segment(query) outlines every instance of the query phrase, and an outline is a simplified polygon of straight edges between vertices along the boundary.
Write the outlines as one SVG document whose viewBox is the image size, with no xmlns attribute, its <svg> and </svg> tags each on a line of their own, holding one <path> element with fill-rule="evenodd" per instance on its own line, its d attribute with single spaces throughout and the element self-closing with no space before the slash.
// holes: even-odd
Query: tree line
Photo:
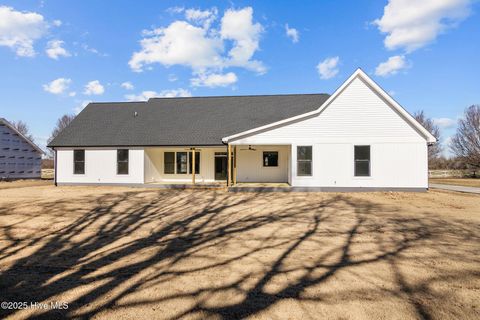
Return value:
<svg viewBox="0 0 480 320">
<path fill-rule="evenodd" d="M 424 111 L 414 112 L 414 118 L 421 124 L 437 139 L 437 143 L 433 144 L 428 147 L 428 151 L 429 169 L 469 169 L 474 173 L 480 169 L 480 105 L 473 105 L 465 109 L 463 116 L 458 121 L 456 132 L 451 139 L 449 145 L 443 146 L 441 142 L 441 130 L 431 118 L 427 117 Z M 64 128 L 66 128 L 75 117 L 75 115 L 66 114 L 59 118 L 48 140 L 47 144 L 51 142 Z M 33 138 L 26 123 L 22 121 L 14 122 L 13 123 L 17 130 L 33 141 Z M 447 158 L 442 154 L 445 147 L 449 148 L 454 157 Z M 52 155 L 51 150 L 48 154 Z"/>
</svg>

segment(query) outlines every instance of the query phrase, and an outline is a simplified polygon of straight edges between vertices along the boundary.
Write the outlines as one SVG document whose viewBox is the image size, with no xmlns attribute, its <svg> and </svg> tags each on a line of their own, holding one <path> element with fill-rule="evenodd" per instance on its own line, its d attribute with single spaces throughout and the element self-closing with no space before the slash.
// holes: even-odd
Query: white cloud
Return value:
<svg viewBox="0 0 480 320">
<path fill-rule="evenodd" d="M 177 81 L 178 79 L 178 77 L 174 74 L 169 74 L 168 77 L 168 81 L 173 82 Z"/>
<path fill-rule="evenodd" d="M 390 57 L 387 61 L 381 63 L 376 67 L 375 74 L 378 76 L 386 77 L 387 76 L 397 74 L 400 70 L 408 68 L 409 66 L 404 56 L 396 55 L 398 56 L 394 56 Z"/>
<path fill-rule="evenodd" d="M 105 90 L 104 89 L 103 85 L 97 80 L 95 80 L 88 82 L 85 86 L 84 95 L 99 95 L 103 94 Z"/>
<path fill-rule="evenodd" d="M 187 9 L 185 12 L 185 18 L 189 21 L 193 23 L 199 24 L 203 26 L 203 28 L 208 29 L 213 21 L 217 18 L 218 11 L 215 7 L 210 10 L 205 10 L 191 9 Z"/>
<path fill-rule="evenodd" d="M 67 90 L 69 86 L 72 81 L 71 79 L 63 78 L 59 78 L 54 80 L 47 84 L 44 84 L 43 87 L 44 90 L 50 93 L 58 95 L 63 93 Z"/>
<path fill-rule="evenodd" d="M 125 98 L 129 101 L 146 101 L 150 99 L 150 98 L 159 97 L 164 97 L 168 98 L 177 97 L 190 97 L 192 93 L 187 90 L 179 88 L 180 89 L 164 90 L 160 92 L 150 91 L 142 91 L 140 94 L 136 95 L 133 94 L 125 95 Z"/>
<path fill-rule="evenodd" d="M 62 25 L 62 21 L 60 20 L 54 20 L 52 23 L 54 26 L 59 27 Z"/>
<path fill-rule="evenodd" d="M 193 86 L 201 86 L 213 88 L 214 87 L 224 87 L 236 83 L 238 79 L 235 73 L 229 72 L 225 74 L 200 74 L 195 78 L 190 79 Z"/>
<path fill-rule="evenodd" d="M 134 53 L 129 63 L 133 71 L 141 71 L 145 65 L 156 63 L 160 63 L 166 66 L 177 65 L 181 65 L 188 66 L 194 69 L 199 69 L 215 67 L 220 67 L 222 63 L 220 53 L 223 49 L 221 39 L 208 37 L 206 30 L 200 27 L 196 27 L 184 21 L 175 21 L 167 27 L 155 29 L 147 33 L 145 33 L 146 37 L 140 41 L 142 50 Z"/>
<path fill-rule="evenodd" d="M 33 45 L 35 41 L 43 37 L 47 33 L 48 25 L 43 16 L 34 12 L 21 12 L 6 6 L 0 6 L 0 46 L 5 46 L 14 50 L 17 56 L 28 57 L 32 57 L 36 54 Z"/>
<path fill-rule="evenodd" d="M 293 28 L 289 28 L 289 26 L 287 23 L 285 26 L 286 36 L 290 38 L 291 39 L 293 43 L 297 43 L 299 40 L 299 33 L 297 29 Z"/>
<path fill-rule="evenodd" d="M 411 52 L 422 47 L 435 40 L 439 34 L 456 25 L 470 14 L 470 6 L 471 0 L 389 0 L 388 4 L 385 6 L 383 15 L 380 19 L 376 19 L 373 23 L 378 26 L 379 30 L 387 35 L 384 41 L 385 47 L 391 50 L 401 48 L 406 50 L 406 52 Z"/>
<path fill-rule="evenodd" d="M 451 128 L 455 126 L 456 122 L 454 119 L 446 118 L 434 118 L 433 121 L 436 125 L 443 129 L 446 129 Z"/>
<path fill-rule="evenodd" d="M 241 67 L 260 73 L 264 73 L 266 69 L 261 62 L 252 59 L 254 54 L 259 48 L 260 33 L 264 30 L 260 23 L 253 23 L 253 9 L 249 7 L 237 10 L 227 10 L 215 28 L 210 25 L 216 21 L 217 9 L 206 10 L 186 9 L 185 13 L 187 21 L 176 20 L 166 27 L 143 31 L 144 38 L 140 40 L 141 49 L 133 54 L 129 62 L 132 71 L 141 72 L 147 66 L 158 62 L 164 66 L 181 65 L 191 68 L 193 73 L 217 73 L 228 67 Z M 231 49 L 225 52 L 226 47 Z"/>
<path fill-rule="evenodd" d="M 254 54 L 259 48 L 259 44 L 260 36 L 263 31 L 263 26 L 259 23 L 253 23 L 253 10 L 250 6 L 239 10 L 230 9 L 226 11 L 221 21 L 221 25 L 220 34 L 223 39 L 231 40 L 235 43 L 228 53 L 230 58 L 227 64 L 233 66 L 242 67 L 253 70 L 261 74 L 265 73 L 266 69 L 260 61 L 255 60 L 251 60 Z"/>
<path fill-rule="evenodd" d="M 177 6 L 173 6 L 175 7 L 170 7 L 166 9 L 166 13 L 167 12 L 171 14 L 176 14 L 181 13 L 186 10 L 185 9 L 184 7 Z"/>
<path fill-rule="evenodd" d="M 338 74 L 339 70 L 338 68 L 339 58 L 338 56 L 334 57 L 326 58 L 317 65 L 317 69 L 321 79 L 329 79 L 333 77 Z"/>
<path fill-rule="evenodd" d="M 123 82 L 121 85 L 121 87 L 127 90 L 133 90 L 134 88 L 133 84 L 132 83 L 127 81 L 128 82 Z"/>
<path fill-rule="evenodd" d="M 74 91 L 71 92 L 70 91 L 68 95 L 71 97 L 75 97 L 76 96 L 76 92 Z"/>
<path fill-rule="evenodd" d="M 47 47 L 46 52 L 48 56 L 49 57 L 56 60 L 61 56 L 68 57 L 72 55 L 64 48 L 62 46 L 64 43 L 64 41 L 58 40 L 52 40 L 47 43 Z"/>
<path fill-rule="evenodd" d="M 95 48 L 88 46 L 90 45 L 85 44 L 81 44 L 81 47 L 86 51 L 90 53 L 96 54 L 97 55 L 101 57 L 108 57 L 108 55 L 109 54 L 100 52 Z"/>
</svg>

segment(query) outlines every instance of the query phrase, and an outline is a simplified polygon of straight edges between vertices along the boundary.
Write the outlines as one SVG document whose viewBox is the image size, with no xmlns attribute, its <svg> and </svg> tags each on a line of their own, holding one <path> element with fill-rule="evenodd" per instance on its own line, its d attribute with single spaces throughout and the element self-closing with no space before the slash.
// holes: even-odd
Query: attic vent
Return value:
<svg viewBox="0 0 480 320">
<path fill-rule="evenodd" d="M 134 113 L 134 117 L 137 117 L 138 116 L 138 112 L 136 110 Z"/>
</svg>

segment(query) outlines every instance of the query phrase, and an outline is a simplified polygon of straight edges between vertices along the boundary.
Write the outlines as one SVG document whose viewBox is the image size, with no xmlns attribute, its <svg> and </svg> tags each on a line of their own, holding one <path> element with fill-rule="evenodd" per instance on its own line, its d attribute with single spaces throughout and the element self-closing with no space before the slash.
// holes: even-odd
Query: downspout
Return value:
<svg viewBox="0 0 480 320">
<path fill-rule="evenodd" d="M 54 185 L 57 186 L 57 150 L 54 148 L 53 147 L 54 153 Z"/>
</svg>

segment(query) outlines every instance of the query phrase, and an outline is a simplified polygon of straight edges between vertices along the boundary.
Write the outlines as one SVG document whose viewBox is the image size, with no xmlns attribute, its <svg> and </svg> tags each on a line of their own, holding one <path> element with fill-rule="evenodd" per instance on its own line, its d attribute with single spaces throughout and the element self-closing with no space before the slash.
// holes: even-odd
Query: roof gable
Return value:
<svg viewBox="0 0 480 320">
<path fill-rule="evenodd" d="M 230 141 L 244 137 L 273 128 L 279 127 L 308 118 L 319 115 L 335 101 L 340 95 L 355 79 L 359 78 L 367 84 L 370 88 L 373 91 L 377 94 L 409 124 L 422 136 L 425 138 L 428 143 L 432 143 L 436 142 L 435 137 L 419 123 L 402 107 L 364 72 L 360 69 L 357 69 L 327 100 L 324 104 L 317 109 L 310 112 L 272 123 L 243 132 L 242 132 L 229 136 L 223 138 L 224 143 Z"/>
</svg>

